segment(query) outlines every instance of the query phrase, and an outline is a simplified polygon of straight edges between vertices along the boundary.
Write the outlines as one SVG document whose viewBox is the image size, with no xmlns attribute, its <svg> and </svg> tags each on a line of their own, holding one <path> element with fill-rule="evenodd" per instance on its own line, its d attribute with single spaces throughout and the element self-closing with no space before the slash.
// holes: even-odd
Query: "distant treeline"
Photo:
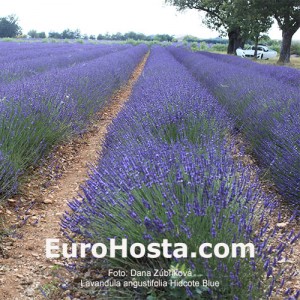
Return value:
<svg viewBox="0 0 300 300">
<path fill-rule="evenodd" d="M 189 35 L 188 35 L 183 38 L 184 43 L 185 42 L 192 43 L 199 43 L 203 42 L 211 44 L 222 44 L 227 45 L 228 43 L 228 39 L 218 38 L 203 39 Z"/>
<path fill-rule="evenodd" d="M 106 34 L 104 35 L 100 34 L 97 36 L 97 40 L 119 40 L 119 41 L 131 39 L 134 40 L 153 41 L 158 41 L 162 42 L 165 41 L 169 42 L 176 41 L 176 40 L 173 36 L 166 34 L 146 35 L 142 33 L 129 32 L 124 34 L 117 32 L 119 33 L 113 34 Z"/>
<path fill-rule="evenodd" d="M 123 34 L 119 32 L 114 34 L 108 34 L 110 33 L 103 34 L 99 34 L 97 37 L 94 35 L 81 34 L 79 30 L 74 31 L 67 29 L 60 33 L 52 31 L 48 33 L 48 38 L 63 39 L 75 39 L 106 40 L 121 41 L 130 40 L 134 40 L 139 41 L 137 40 L 150 41 L 157 41 L 161 42 L 165 41 L 170 42 L 177 40 L 173 36 L 166 34 L 146 35 L 142 33 L 130 32 Z M 27 35 L 32 38 L 45 38 L 46 36 L 45 32 L 38 32 L 35 30 L 30 30 Z"/>
</svg>

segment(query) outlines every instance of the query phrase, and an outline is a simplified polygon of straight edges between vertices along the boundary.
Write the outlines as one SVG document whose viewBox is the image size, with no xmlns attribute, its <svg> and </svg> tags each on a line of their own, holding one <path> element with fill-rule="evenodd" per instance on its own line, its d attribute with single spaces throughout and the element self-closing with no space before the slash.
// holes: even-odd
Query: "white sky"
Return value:
<svg viewBox="0 0 300 300">
<path fill-rule="evenodd" d="M 16 14 L 19 18 L 19 24 L 25 33 L 32 29 L 45 32 L 54 31 L 60 32 L 69 27 L 71 30 L 80 29 L 82 34 L 92 34 L 96 35 L 107 32 L 112 33 L 133 31 L 143 33 L 147 35 L 159 33 L 166 33 L 171 35 L 180 36 L 188 34 L 203 38 L 214 38 L 219 34 L 208 29 L 202 24 L 202 14 L 196 11 L 191 10 L 184 12 L 177 12 L 176 8 L 165 4 L 164 0 L 66 0 L 0 0 L 0 16 L 6 16 L 10 14 Z M 275 24 L 269 32 L 270 37 L 274 39 L 281 39 L 281 33 Z M 293 39 L 300 40 L 300 30 L 298 30 Z"/>
</svg>

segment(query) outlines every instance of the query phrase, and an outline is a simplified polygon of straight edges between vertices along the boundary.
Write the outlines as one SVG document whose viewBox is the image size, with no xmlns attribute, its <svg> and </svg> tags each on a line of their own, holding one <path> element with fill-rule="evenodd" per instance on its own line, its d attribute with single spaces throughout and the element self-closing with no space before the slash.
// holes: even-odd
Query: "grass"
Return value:
<svg viewBox="0 0 300 300">
<path fill-rule="evenodd" d="M 295 68 L 300 70 L 300 57 L 296 57 L 292 56 L 290 60 L 291 61 L 290 63 L 285 65 L 286 66 Z M 273 65 L 277 65 L 278 57 L 267 60 L 256 60 L 256 62 L 263 64 Z"/>
<path fill-rule="evenodd" d="M 38 288 L 40 293 L 41 293 L 44 297 L 49 299 L 50 295 L 53 293 L 54 293 L 59 290 L 58 283 L 59 282 L 54 280 L 49 283 L 47 283 L 43 285 Z"/>
</svg>

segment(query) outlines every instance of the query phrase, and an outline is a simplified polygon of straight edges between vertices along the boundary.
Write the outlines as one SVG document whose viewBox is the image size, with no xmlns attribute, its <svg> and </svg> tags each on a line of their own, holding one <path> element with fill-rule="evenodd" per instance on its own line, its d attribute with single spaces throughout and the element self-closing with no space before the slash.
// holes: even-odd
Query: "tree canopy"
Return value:
<svg viewBox="0 0 300 300">
<path fill-rule="evenodd" d="M 234 53 L 239 46 L 243 46 L 246 39 L 252 39 L 257 43 L 259 35 L 267 31 L 271 26 L 274 18 L 277 22 L 279 27 L 282 31 L 282 46 L 281 48 L 279 62 L 286 63 L 290 61 L 290 51 L 292 38 L 294 34 L 300 27 L 300 0 L 294 0 L 225 0 L 221 1 L 217 0 L 166 0 L 164 1 L 176 7 L 180 10 L 189 9 L 194 9 L 205 12 L 205 18 L 204 22 L 209 28 L 217 30 L 223 34 L 227 33 L 229 40 L 228 53 Z"/>
<path fill-rule="evenodd" d="M 158 42 L 168 41 L 170 42 L 174 40 L 174 36 L 173 36 L 166 34 L 146 35 L 142 33 L 137 33 L 132 31 L 124 34 L 123 34 L 119 32 L 112 34 L 106 33 L 105 35 L 101 34 L 100 33 L 97 37 L 98 40 L 118 40 L 120 41 L 129 39 L 139 41 L 137 40 L 148 41 L 160 41 Z"/>
<path fill-rule="evenodd" d="M 269 29 L 272 24 L 272 20 L 264 6 L 262 9 L 261 1 L 257 0 L 226 0 L 222 1 L 216 0 L 165 0 L 165 2 L 175 6 L 180 10 L 190 9 L 194 9 L 205 12 L 205 16 L 204 23 L 210 28 L 219 31 L 223 35 L 227 34 L 229 39 L 228 52 L 229 54 L 233 54 L 238 47 L 243 47 L 246 40 L 249 39 L 253 39 Z"/>
<path fill-rule="evenodd" d="M 290 53 L 292 38 L 297 31 L 300 27 L 300 0 L 266 0 L 265 3 L 268 7 L 272 15 L 276 20 L 280 29 L 282 30 L 282 43 L 279 60 L 279 63 L 286 63 L 290 62 Z"/>
<path fill-rule="evenodd" d="M 0 37 L 2 38 L 7 37 L 12 38 L 22 34 L 21 28 L 18 24 L 18 18 L 14 15 L 8 15 L 10 16 L 0 18 Z"/>
<path fill-rule="evenodd" d="M 31 30 L 28 32 L 28 36 L 30 36 L 32 38 L 46 38 L 46 33 L 44 32 L 38 32 L 35 30 Z"/>
</svg>

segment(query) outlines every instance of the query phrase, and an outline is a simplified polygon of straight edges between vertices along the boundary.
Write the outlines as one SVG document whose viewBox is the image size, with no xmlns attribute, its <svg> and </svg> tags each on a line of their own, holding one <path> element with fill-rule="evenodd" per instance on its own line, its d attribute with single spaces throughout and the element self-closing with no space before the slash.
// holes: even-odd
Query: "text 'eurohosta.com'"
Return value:
<svg viewBox="0 0 300 300">
<path fill-rule="evenodd" d="M 85 258 L 89 253 L 95 258 L 102 258 L 109 257 L 113 258 L 121 256 L 121 257 L 125 258 L 129 256 L 135 258 L 141 258 L 145 257 L 152 258 L 157 258 L 161 256 L 168 258 L 195 258 L 199 257 L 206 258 L 213 258 L 211 257 L 223 258 L 230 257 L 234 258 L 239 257 L 244 258 L 248 257 L 252 259 L 255 255 L 255 248 L 253 243 L 233 243 L 229 245 L 225 243 L 218 243 L 214 244 L 210 243 L 201 243 L 196 251 L 190 251 L 185 243 L 170 243 L 166 238 L 160 243 L 155 243 L 155 242 L 145 245 L 141 243 L 134 243 L 129 246 L 126 238 L 118 242 L 114 239 L 110 239 L 109 245 L 102 243 L 97 243 L 93 244 L 89 243 L 73 243 L 70 245 L 67 243 L 60 243 L 59 239 L 46 239 L 46 258 L 58 258 L 62 256 L 66 258 Z"/>
</svg>

